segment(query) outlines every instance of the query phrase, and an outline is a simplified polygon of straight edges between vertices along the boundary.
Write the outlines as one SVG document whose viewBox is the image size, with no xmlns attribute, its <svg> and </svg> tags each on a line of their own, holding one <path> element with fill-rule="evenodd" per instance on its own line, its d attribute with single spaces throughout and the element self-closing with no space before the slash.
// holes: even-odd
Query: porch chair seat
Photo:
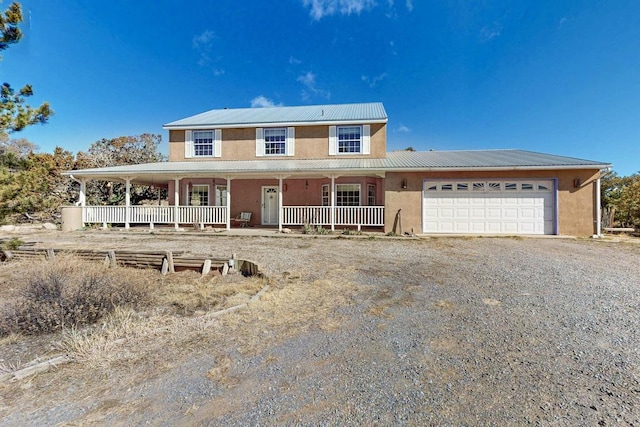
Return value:
<svg viewBox="0 0 640 427">
<path fill-rule="evenodd" d="M 242 226 L 243 228 L 248 226 L 251 218 L 252 213 L 250 212 L 242 212 L 237 216 L 231 220 L 235 223 L 239 223 L 241 228 Z"/>
</svg>

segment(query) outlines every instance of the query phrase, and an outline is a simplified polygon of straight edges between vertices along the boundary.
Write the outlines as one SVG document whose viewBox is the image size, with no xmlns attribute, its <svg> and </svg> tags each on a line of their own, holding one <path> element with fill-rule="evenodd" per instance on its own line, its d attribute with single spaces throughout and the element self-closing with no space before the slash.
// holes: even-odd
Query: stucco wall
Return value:
<svg viewBox="0 0 640 427">
<path fill-rule="evenodd" d="M 270 156 L 256 157 L 255 128 L 242 128 L 222 129 L 221 158 L 192 158 L 186 159 L 184 155 L 185 131 L 181 130 L 169 130 L 169 161 L 201 161 L 234 160 L 277 159 L 306 159 L 331 158 L 383 158 L 386 154 L 386 124 L 370 124 L 370 155 L 344 155 L 328 156 L 329 126 L 304 126 L 295 128 L 295 143 L 294 156 Z"/>
<path fill-rule="evenodd" d="M 422 187 L 424 179 L 525 179 L 529 178 L 558 180 L 558 230 L 560 235 L 585 236 L 593 235 L 596 230 L 595 216 L 596 208 L 594 203 L 595 195 L 595 181 L 599 175 L 599 170 L 563 170 L 561 171 L 511 171 L 489 172 L 453 172 L 443 173 L 415 172 L 411 173 L 393 172 L 387 173 L 384 185 L 386 202 L 385 215 L 385 232 L 391 232 L 398 209 L 401 209 L 403 231 L 412 231 L 418 234 L 422 233 Z M 402 190 L 401 185 L 403 179 L 407 179 L 407 188 Z M 575 189 L 574 184 L 575 179 L 580 179 L 580 186 Z"/>
</svg>

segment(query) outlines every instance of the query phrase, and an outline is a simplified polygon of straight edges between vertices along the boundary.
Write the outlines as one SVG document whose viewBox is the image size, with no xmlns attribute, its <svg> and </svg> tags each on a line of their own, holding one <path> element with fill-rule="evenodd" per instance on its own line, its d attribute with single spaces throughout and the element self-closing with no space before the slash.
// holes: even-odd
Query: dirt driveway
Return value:
<svg viewBox="0 0 640 427">
<path fill-rule="evenodd" d="M 126 339 L 116 340 L 102 356 L 64 366 L 22 382 L 0 385 L 0 425 L 403 425 L 640 425 L 640 246 L 589 240 L 485 238 L 447 238 L 412 240 L 372 238 L 300 238 L 146 235 L 111 233 L 64 234 L 51 232 L 32 236 L 41 246 L 168 249 L 227 256 L 236 252 L 239 257 L 258 261 L 271 280 L 271 289 L 246 309 L 216 318 L 205 315 L 149 321 L 135 319 Z"/>
</svg>

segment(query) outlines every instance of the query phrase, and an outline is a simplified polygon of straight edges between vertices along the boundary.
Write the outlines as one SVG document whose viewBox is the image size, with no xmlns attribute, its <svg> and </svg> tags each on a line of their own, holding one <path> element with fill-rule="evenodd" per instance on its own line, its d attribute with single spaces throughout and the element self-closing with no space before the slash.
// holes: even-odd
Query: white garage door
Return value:
<svg viewBox="0 0 640 427">
<path fill-rule="evenodd" d="M 554 234 L 555 205 L 554 200 L 554 184 L 552 180 L 536 181 L 501 180 L 480 180 L 476 181 L 460 180 L 449 180 L 445 181 L 425 181 L 423 195 L 423 233 L 430 233 L 529 234 Z"/>
</svg>

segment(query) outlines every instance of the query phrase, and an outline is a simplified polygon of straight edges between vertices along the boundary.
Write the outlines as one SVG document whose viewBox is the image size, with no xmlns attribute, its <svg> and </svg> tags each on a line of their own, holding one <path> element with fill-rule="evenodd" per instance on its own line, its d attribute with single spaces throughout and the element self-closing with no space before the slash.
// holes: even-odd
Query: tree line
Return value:
<svg viewBox="0 0 640 427">
<path fill-rule="evenodd" d="M 73 204 L 78 200 L 79 184 L 61 173 L 70 170 L 167 161 L 165 156 L 158 151 L 162 137 L 151 133 L 135 136 L 126 136 L 110 139 L 102 139 L 91 144 L 87 151 L 79 151 L 76 155 L 57 146 L 52 153 L 36 153 L 37 145 L 23 139 L 0 141 L 0 223 L 11 222 L 38 221 L 59 222 L 61 206 Z M 87 181 L 87 203 L 93 205 L 123 204 L 125 199 L 125 184 L 116 182 Z M 157 191 L 145 186 L 132 185 L 131 190 L 131 203 L 138 204 L 146 200 L 154 200 L 158 198 Z"/>
</svg>

